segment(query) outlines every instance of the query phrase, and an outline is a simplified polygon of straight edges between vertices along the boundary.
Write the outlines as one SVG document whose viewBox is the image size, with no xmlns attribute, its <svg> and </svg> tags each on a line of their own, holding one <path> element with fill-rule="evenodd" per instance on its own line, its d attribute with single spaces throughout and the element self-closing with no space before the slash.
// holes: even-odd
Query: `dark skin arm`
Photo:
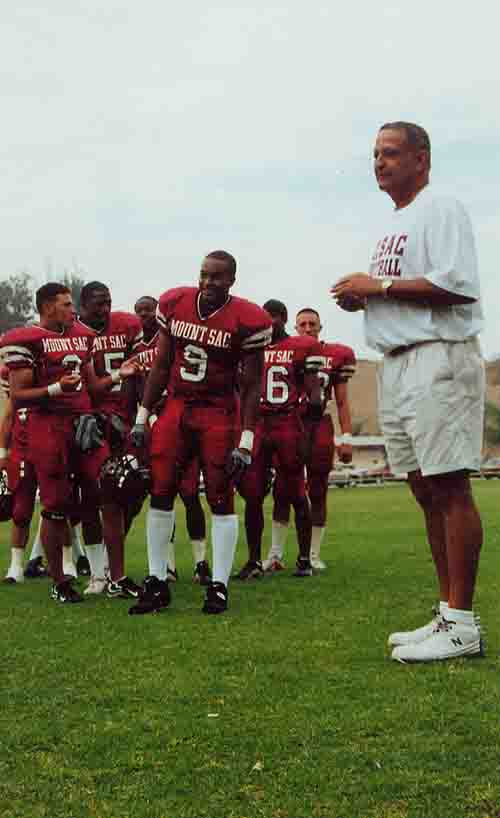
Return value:
<svg viewBox="0 0 500 818">
<path fill-rule="evenodd" d="M 163 394 L 168 382 L 173 356 L 173 342 L 170 335 L 167 335 L 164 331 L 160 331 L 158 345 L 158 352 L 154 360 L 145 384 L 142 405 L 150 411 L 156 406 Z"/>
<path fill-rule="evenodd" d="M 263 350 L 258 350 L 254 352 L 246 355 L 243 364 L 243 368 L 240 379 L 241 395 L 241 418 L 243 430 L 255 431 L 259 414 L 260 401 L 262 389 L 262 381 L 264 365 L 264 354 Z"/>
<path fill-rule="evenodd" d="M 96 373 L 92 362 L 88 362 L 82 369 L 89 393 L 96 400 L 106 393 L 110 391 L 115 384 L 109 374 L 99 377 Z M 128 381 L 142 370 L 141 364 L 137 360 L 131 359 L 124 362 L 119 369 L 122 381 L 127 382 L 126 387 L 128 390 Z"/>
<path fill-rule="evenodd" d="M 412 279 L 394 279 L 386 297 L 390 300 L 408 301 L 414 303 L 420 303 L 427 306 L 448 306 L 459 304 L 473 303 L 475 299 L 455 294 L 436 286 L 423 277 Z M 341 302 L 347 296 L 354 296 L 359 298 L 374 297 L 384 297 L 381 285 L 383 279 L 372 277 L 364 273 L 354 273 L 340 279 L 331 289 L 332 296 Z"/>
</svg>

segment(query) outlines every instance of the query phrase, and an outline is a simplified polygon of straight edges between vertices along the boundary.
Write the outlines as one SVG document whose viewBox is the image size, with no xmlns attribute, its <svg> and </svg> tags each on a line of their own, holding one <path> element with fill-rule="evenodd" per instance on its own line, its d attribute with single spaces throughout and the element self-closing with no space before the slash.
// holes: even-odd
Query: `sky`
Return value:
<svg viewBox="0 0 500 818">
<path fill-rule="evenodd" d="M 370 160 L 376 131 L 383 122 L 404 119 L 420 123 L 429 131 L 433 147 L 432 185 L 462 200 L 471 215 L 477 239 L 486 323 L 481 342 L 487 358 L 500 354 L 498 247 L 500 230 L 500 74 L 497 57 L 500 10 L 494 0 L 478 0 L 473 4 L 431 0 L 369 3 L 360 0 L 277 4 L 262 1 L 225 3 L 113 0 L 80 2 L 48 0 L 42 6 L 20 0 L 2 12 L 0 90 L 2 101 L 0 144 L 2 239 L 0 243 L 0 277 L 28 269 L 40 284 L 64 270 L 80 269 L 86 279 L 108 283 L 116 309 L 132 309 L 135 299 L 146 294 L 158 295 L 173 286 L 195 284 L 202 256 L 213 249 L 228 249 L 238 259 L 238 278 L 233 292 L 261 304 L 272 297 L 284 301 L 292 317 L 303 306 L 315 307 L 321 314 L 325 340 L 349 343 L 360 357 L 370 354 L 364 343 L 361 315 L 344 314 L 330 299 L 329 288 L 340 275 L 366 270 L 377 230 L 392 206 L 389 198 L 376 189 Z"/>
</svg>

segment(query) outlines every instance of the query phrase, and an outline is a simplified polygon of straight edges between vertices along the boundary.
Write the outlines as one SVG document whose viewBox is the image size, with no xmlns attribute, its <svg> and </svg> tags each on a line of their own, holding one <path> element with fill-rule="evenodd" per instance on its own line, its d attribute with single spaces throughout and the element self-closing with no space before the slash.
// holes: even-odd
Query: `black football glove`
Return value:
<svg viewBox="0 0 500 818">
<path fill-rule="evenodd" d="M 79 449 L 85 453 L 103 446 L 103 435 L 98 423 L 97 419 L 94 415 L 84 414 L 74 420 L 75 432 L 75 442 Z"/>
<path fill-rule="evenodd" d="M 242 476 L 245 470 L 251 465 L 252 457 L 248 451 L 236 448 L 232 450 L 226 465 L 226 473 L 231 480 L 238 481 Z"/>
<path fill-rule="evenodd" d="M 118 415 L 113 414 L 109 417 L 111 440 L 111 445 L 112 449 L 119 449 L 126 440 L 128 430 L 126 425 Z"/>
<path fill-rule="evenodd" d="M 146 423 L 138 423 L 136 422 L 132 428 L 130 434 L 130 441 L 132 446 L 136 448 L 144 448 L 146 439 Z"/>
</svg>

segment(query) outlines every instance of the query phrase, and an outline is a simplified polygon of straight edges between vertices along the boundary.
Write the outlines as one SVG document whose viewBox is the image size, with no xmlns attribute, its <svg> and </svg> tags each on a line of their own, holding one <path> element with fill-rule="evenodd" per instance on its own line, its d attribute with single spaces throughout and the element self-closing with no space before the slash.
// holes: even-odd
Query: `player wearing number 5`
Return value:
<svg viewBox="0 0 500 818">
<path fill-rule="evenodd" d="M 294 507 L 299 552 L 295 576 L 311 576 L 310 550 L 311 544 L 311 515 L 306 490 L 304 466 L 307 454 L 307 439 L 299 408 L 299 400 L 304 390 L 309 396 L 308 414 L 315 425 L 322 417 L 321 386 L 316 373 L 323 362 L 321 347 L 316 339 L 308 337 L 291 337 L 286 333 L 287 309 L 281 301 L 273 299 L 264 303 L 264 308 L 271 316 L 273 323 L 272 343 L 264 353 L 265 358 L 259 421 L 256 432 L 253 463 L 241 480 L 239 490 L 246 502 L 245 517 L 249 559 L 237 576 L 242 580 L 254 579 L 262 575 L 261 544 L 264 525 L 263 504 L 267 488 L 267 476 L 272 465 L 276 467 L 278 480 L 283 488 L 284 502 Z"/>
<path fill-rule="evenodd" d="M 135 412 L 135 390 L 131 379 L 122 377 L 124 364 L 135 355 L 143 336 L 142 324 L 136 315 L 126 312 L 112 310 L 111 295 L 107 285 L 94 280 L 83 287 L 80 294 L 80 309 L 79 324 L 92 331 L 94 335 L 92 356 L 94 369 L 103 386 L 98 395 L 93 396 L 93 410 L 98 416 L 103 437 L 102 446 L 93 456 L 103 459 L 124 454 Z M 106 591 L 109 597 L 137 596 L 139 587 L 125 576 L 124 539 L 131 520 L 129 509 L 122 509 L 112 497 L 107 497 L 103 491 L 96 503 L 95 486 L 82 485 L 82 506 L 83 510 L 82 527 L 86 550 L 91 568 L 91 578 L 85 593 L 96 594 Z M 103 538 L 107 549 L 111 581 L 107 584 L 104 577 L 105 557 Z M 98 507 L 102 507 L 102 528 Z M 142 367 L 136 363 L 137 370 Z"/>
<path fill-rule="evenodd" d="M 144 582 L 144 592 L 138 604 L 129 611 L 133 614 L 151 613 L 167 606 L 170 598 L 167 580 L 167 549 L 174 523 L 174 502 L 183 472 L 194 456 L 199 458 L 205 484 L 207 500 L 212 513 L 213 582 L 209 585 L 203 610 L 212 615 L 227 608 L 227 586 L 232 566 L 238 534 L 238 519 L 234 511 L 234 477 L 250 463 L 260 395 L 264 348 L 271 340 L 271 321 L 268 314 L 255 304 L 230 295 L 236 272 L 236 260 L 226 251 L 216 251 L 209 254 L 202 263 L 198 287 L 181 287 L 167 291 L 160 299 L 157 314 L 160 330 L 157 355 L 146 383 L 142 405 L 139 409 L 131 437 L 134 444 L 139 447 L 145 443 L 147 417 L 167 386 L 168 398 L 158 420 L 153 426 L 150 452 L 152 475 L 151 504 L 147 524 L 149 575 Z M 241 408 L 243 430 L 240 438 L 240 415 L 237 391 L 238 373 L 242 367 L 244 390 Z"/>
</svg>

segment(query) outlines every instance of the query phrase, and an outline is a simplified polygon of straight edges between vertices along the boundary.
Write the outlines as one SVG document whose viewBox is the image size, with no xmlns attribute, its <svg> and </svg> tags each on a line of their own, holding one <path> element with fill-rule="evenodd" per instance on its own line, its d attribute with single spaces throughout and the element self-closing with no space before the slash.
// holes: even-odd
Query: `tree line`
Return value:
<svg viewBox="0 0 500 818">
<path fill-rule="evenodd" d="M 24 326 L 32 322 L 35 318 L 35 308 L 34 297 L 37 286 L 34 279 L 28 271 L 14 274 L 0 282 L 0 334 L 19 326 Z M 79 308 L 80 292 L 85 282 L 82 276 L 75 272 L 70 273 L 66 271 L 57 280 L 69 287 L 78 312 Z"/>
</svg>

